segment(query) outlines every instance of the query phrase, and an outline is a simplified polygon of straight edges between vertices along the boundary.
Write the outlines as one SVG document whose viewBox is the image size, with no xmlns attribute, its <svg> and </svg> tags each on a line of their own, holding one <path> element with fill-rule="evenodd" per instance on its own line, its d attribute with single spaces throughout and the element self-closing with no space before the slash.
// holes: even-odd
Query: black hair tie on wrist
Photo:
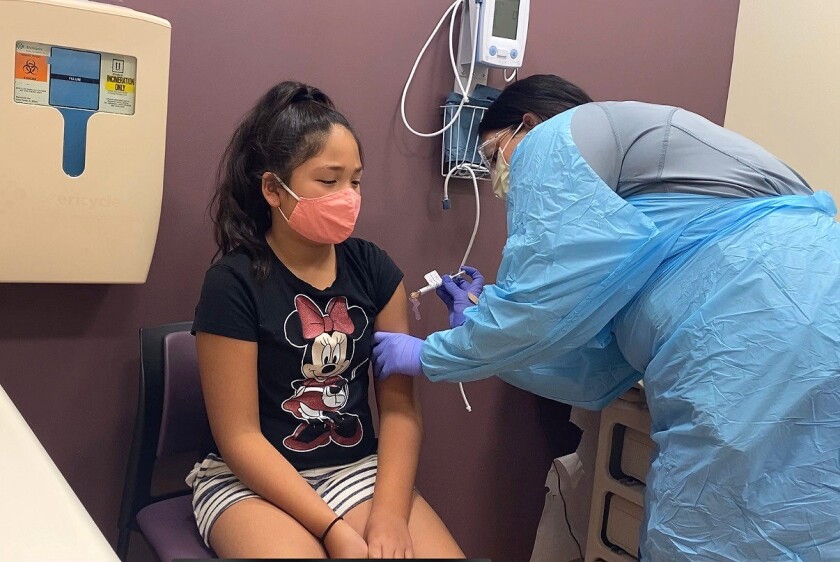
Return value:
<svg viewBox="0 0 840 562">
<path fill-rule="evenodd" d="M 343 520 L 343 516 L 337 516 L 326 528 L 319 539 L 319 542 L 323 545 L 326 538 L 329 532 L 338 521 Z"/>
</svg>

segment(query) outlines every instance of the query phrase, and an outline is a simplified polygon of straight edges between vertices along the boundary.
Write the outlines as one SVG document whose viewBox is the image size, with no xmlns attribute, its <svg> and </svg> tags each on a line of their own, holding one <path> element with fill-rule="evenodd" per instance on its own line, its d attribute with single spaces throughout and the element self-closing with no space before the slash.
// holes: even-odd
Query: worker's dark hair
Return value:
<svg viewBox="0 0 840 562">
<path fill-rule="evenodd" d="M 478 128 L 478 134 L 482 135 L 487 132 L 504 129 L 521 123 L 526 113 L 534 113 L 542 122 L 571 108 L 593 101 L 586 92 L 576 85 L 556 75 L 541 74 L 529 76 L 510 85 L 501 93 L 496 101 L 486 110 Z"/>
</svg>

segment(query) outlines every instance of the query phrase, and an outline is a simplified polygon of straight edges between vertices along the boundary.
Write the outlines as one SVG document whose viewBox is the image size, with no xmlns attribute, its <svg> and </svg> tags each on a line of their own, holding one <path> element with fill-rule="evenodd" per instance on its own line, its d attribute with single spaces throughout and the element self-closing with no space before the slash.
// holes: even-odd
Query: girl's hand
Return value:
<svg viewBox="0 0 840 562">
<path fill-rule="evenodd" d="M 401 559 L 414 557 L 412 541 L 408 529 L 408 521 L 402 517 L 389 513 L 372 511 L 368 519 L 365 531 L 365 539 L 368 545 L 368 556 L 373 559 Z"/>
</svg>

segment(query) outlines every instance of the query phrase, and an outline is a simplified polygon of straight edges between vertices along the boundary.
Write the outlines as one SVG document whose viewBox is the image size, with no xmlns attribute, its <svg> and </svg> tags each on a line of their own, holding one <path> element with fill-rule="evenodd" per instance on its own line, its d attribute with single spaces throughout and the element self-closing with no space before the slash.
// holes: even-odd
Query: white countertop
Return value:
<svg viewBox="0 0 840 562">
<path fill-rule="evenodd" d="M 83 561 L 87 562 L 108 561 L 118 562 L 117 556 L 50 457 L 4 390 L 0 386 L 0 560 L 25 562 L 32 561 Z"/>
</svg>

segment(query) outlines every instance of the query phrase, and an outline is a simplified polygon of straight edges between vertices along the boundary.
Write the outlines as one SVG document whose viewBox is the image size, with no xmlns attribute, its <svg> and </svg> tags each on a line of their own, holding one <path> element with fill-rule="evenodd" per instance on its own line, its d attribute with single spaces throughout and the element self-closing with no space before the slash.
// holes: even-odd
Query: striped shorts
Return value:
<svg viewBox="0 0 840 562">
<path fill-rule="evenodd" d="M 260 496 L 243 484 L 232 472 L 220 457 L 211 453 L 203 462 L 196 464 L 186 479 L 187 485 L 191 486 L 193 491 L 192 505 L 199 531 L 205 543 L 209 547 L 209 537 L 212 526 L 224 510 L 241 500 Z M 300 474 L 324 500 L 335 513 L 341 516 L 363 502 L 373 497 L 378 457 L 374 454 L 350 464 L 338 466 L 303 470 Z"/>
</svg>

